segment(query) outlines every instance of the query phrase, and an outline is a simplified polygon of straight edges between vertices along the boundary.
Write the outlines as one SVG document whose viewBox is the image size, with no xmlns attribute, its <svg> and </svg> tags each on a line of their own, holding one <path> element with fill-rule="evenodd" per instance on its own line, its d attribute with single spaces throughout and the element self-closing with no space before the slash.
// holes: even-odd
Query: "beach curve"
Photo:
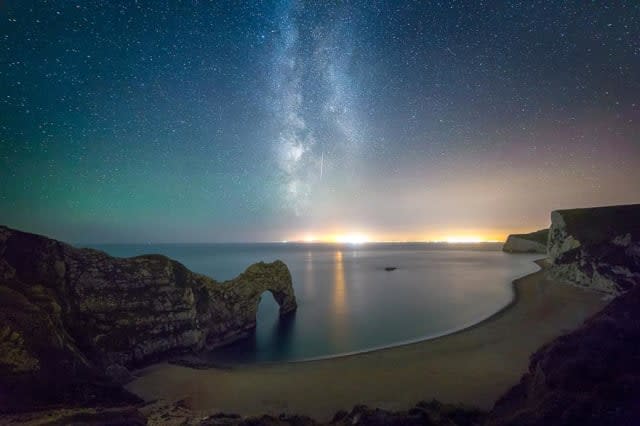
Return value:
<svg viewBox="0 0 640 426">
<path fill-rule="evenodd" d="M 193 410 L 204 414 L 223 411 L 247 415 L 290 413 L 308 415 L 319 420 L 327 420 L 337 411 L 361 404 L 390 409 L 406 409 L 420 400 L 436 398 L 444 402 L 463 403 L 486 409 L 526 371 L 530 354 L 548 341 L 577 327 L 587 318 L 607 304 L 598 293 L 549 281 L 541 270 L 513 281 L 514 297 L 511 303 L 482 321 L 439 337 L 343 356 L 297 362 L 260 364 L 235 366 L 231 369 L 195 369 L 167 363 L 155 364 L 136 373 L 138 377 L 126 387 L 146 400 L 174 401 L 181 400 Z M 155 409 L 152 403 L 146 410 Z"/>
</svg>

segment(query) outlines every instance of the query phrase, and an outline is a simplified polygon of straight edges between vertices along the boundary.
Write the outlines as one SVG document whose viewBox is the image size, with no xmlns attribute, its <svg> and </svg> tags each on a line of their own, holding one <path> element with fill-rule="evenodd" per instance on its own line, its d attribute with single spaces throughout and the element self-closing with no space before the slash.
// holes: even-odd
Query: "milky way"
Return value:
<svg viewBox="0 0 640 426">
<path fill-rule="evenodd" d="M 636 2 L 528 1 L 524 2 L 324 1 L 185 1 L 181 2 L 11 1 L 0 4 L 0 223 L 73 241 L 269 241 L 338 234 L 363 234 L 376 239 L 421 240 L 463 235 L 502 239 L 506 233 L 546 227 L 551 209 L 640 202 L 640 4 Z"/>
<path fill-rule="evenodd" d="M 274 83 L 274 118 L 280 127 L 276 153 L 283 176 L 283 190 L 286 203 L 298 216 L 306 214 L 313 205 L 314 195 L 318 196 L 325 168 L 330 173 L 335 166 L 353 167 L 357 153 L 356 148 L 362 137 L 361 125 L 357 121 L 354 111 L 357 107 L 351 99 L 352 83 L 344 69 L 349 65 L 351 52 L 349 37 L 348 19 L 341 15 L 325 18 L 325 22 L 313 22 L 312 26 L 304 20 L 306 10 L 303 2 L 290 2 L 281 13 L 281 22 L 274 57 L 274 65 L 271 77 Z"/>
</svg>

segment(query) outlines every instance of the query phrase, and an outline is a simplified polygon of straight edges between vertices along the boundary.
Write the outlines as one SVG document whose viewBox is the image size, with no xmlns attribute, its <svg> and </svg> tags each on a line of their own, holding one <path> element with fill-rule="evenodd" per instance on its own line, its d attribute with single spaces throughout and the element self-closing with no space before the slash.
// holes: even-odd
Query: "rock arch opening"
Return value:
<svg viewBox="0 0 640 426">
<path fill-rule="evenodd" d="M 224 306 L 219 306 L 212 318 L 211 328 L 207 338 L 208 346 L 222 344 L 246 336 L 248 331 L 256 327 L 258 309 L 263 293 L 269 292 L 278 306 L 278 316 L 283 317 L 297 310 L 297 304 L 292 283 L 291 275 L 288 268 L 282 261 L 277 260 L 271 264 L 260 262 L 252 265 L 235 279 L 223 283 L 218 287 L 214 287 L 215 291 L 220 292 L 220 298 L 224 300 Z"/>
</svg>

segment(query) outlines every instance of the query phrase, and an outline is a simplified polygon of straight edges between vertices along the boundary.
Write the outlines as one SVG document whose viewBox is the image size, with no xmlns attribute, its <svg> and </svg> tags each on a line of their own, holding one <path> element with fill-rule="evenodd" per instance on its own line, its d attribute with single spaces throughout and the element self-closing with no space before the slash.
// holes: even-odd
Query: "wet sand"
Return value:
<svg viewBox="0 0 640 426">
<path fill-rule="evenodd" d="M 457 333 L 418 343 L 338 358 L 306 362 L 240 366 L 232 369 L 195 369 L 164 363 L 154 365 L 138 372 L 138 378 L 126 387 L 146 400 L 159 399 L 169 401 L 184 399 L 193 411 L 237 413 L 243 415 L 278 414 L 284 412 L 307 415 L 323 421 L 331 418 L 336 411 L 362 404 L 389 409 L 406 409 L 421 400 L 437 399 L 449 403 L 463 403 L 489 409 L 498 397 L 518 381 L 527 368 L 530 355 L 545 343 L 558 336 L 577 328 L 585 319 L 601 309 L 606 303 L 600 294 L 571 286 L 549 282 L 540 271 L 514 281 L 516 296 L 512 304 L 487 320 Z"/>
</svg>

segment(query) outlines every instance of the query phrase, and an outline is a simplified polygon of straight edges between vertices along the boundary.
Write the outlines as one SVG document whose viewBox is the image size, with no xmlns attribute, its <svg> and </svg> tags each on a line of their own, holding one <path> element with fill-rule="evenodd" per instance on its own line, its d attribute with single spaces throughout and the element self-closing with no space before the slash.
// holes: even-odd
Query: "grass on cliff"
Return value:
<svg viewBox="0 0 640 426">
<path fill-rule="evenodd" d="M 617 236 L 622 235 L 630 234 L 633 240 L 637 240 L 640 236 L 640 204 L 629 205 L 563 210 L 558 211 L 562 216 L 566 224 L 567 232 L 571 235 L 575 236 L 582 244 L 597 244 L 611 239 Z"/>
<path fill-rule="evenodd" d="M 548 229 L 543 229 L 531 233 L 523 234 L 514 234 L 510 236 L 519 238 L 536 242 L 541 244 L 546 245 L 549 231 Z"/>
</svg>

